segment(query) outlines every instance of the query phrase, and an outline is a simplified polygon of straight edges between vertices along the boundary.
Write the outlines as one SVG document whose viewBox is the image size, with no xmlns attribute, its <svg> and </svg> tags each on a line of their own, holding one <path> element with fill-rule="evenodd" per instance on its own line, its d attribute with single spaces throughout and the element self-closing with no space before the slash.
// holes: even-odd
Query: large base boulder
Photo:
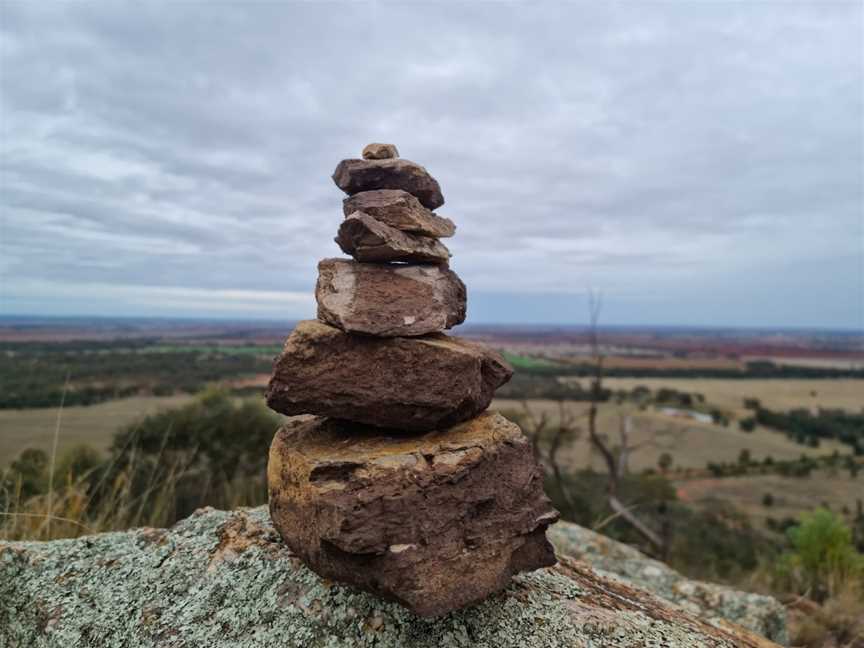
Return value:
<svg viewBox="0 0 864 648">
<path fill-rule="evenodd" d="M 633 547 L 574 524 L 561 522 L 549 529 L 548 536 L 558 554 L 584 561 L 602 573 L 613 574 L 628 584 L 648 591 L 719 627 L 727 627 L 737 624 L 782 645 L 788 645 L 787 612 L 783 604 L 770 596 L 736 590 L 726 585 L 692 580 L 675 571 L 666 564 L 648 557 Z"/>
<path fill-rule="evenodd" d="M 488 407 L 495 390 L 512 377 L 512 370 L 498 353 L 479 344 L 455 337 L 437 334 L 420 337 L 381 338 L 349 334 L 317 321 L 301 321 L 288 338 L 275 366 L 266 394 L 268 406 L 281 413 L 291 415 L 311 413 L 412 432 L 425 432 L 449 426 L 474 417 Z"/>
<path fill-rule="evenodd" d="M 403 190 L 413 195 L 427 208 L 436 209 L 445 203 L 439 184 L 422 165 L 400 158 L 391 158 L 387 159 L 345 159 L 337 165 L 332 177 L 336 185 L 347 194 L 352 195 L 360 192 L 381 189 L 394 189 Z"/>
<path fill-rule="evenodd" d="M 378 220 L 399 230 L 439 238 L 449 237 L 455 235 L 456 227 L 452 220 L 437 215 L 425 207 L 413 195 L 401 190 L 389 190 L 384 189 L 358 193 L 343 200 L 343 212 L 346 217 L 358 211 L 369 214 Z"/>
<path fill-rule="evenodd" d="M 398 602 L 421 616 L 436 616 L 479 601 L 508 585 L 512 574 L 555 564 L 555 556 L 544 530 L 559 517 L 543 493 L 541 473 L 528 442 L 517 426 L 496 413 L 486 412 L 476 418 L 451 428 L 412 437 L 393 435 L 351 423 L 316 417 L 299 417 L 286 423 L 277 433 L 271 447 L 268 468 L 271 518 L 286 543 L 307 565 L 322 576 L 345 582 Z"/>
<path fill-rule="evenodd" d="M 446 246 L 437 239 L 405 232 L 389 226 L 362 212 L 355 212 L 342 222 L 335 240 L 343 251 L 361 262 L 419 262 L 445 264 L 449 261 L 450 253 Z"/>
<path fill-rule="evenodd" d="M 466 290 L 464 284 L 453 271 L 438 265 L 399 265 L 360 263 L 343 259 L 324 259 L 318 264 L 319 274 L 316 290 L 318 306 L 318 319 L 346 331 L 384 337 L 417 336 L 444 330 L 463 322 L 466 314 Z"/>
<path fill-rule="evenodd" d="M 509 588 L 477 605 L 434 620 L 420 618 L 399 605 L 322 578 L 305 567 L 274 531 L 265 507 L 228 512 L 204 509 L 168 529 L 143 528 L 50 542 L 0 542 L 0 647 L 110 648 L 129 645 L 138 648 L 242 648 L 330 646 L 344 648 L 372 646 L 383 648 L 545 648 L 663 646 L 670 648 L 774 648 L 778 646 L 736 626 L 718 628 L 650 593 L 595 572 L 587 565 L 562 556 L 557 566 L 515 576 Z"/>
</svg>

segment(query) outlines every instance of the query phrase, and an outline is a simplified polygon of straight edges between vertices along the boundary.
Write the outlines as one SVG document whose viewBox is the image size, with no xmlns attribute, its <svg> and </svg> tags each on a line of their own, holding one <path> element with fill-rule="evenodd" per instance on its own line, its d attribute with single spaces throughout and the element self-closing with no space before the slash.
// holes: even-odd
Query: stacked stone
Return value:
<svg viewBox="0 0 864 648">
<path fill-rule="evenodd" d="M 322 259 L 317 286 L 318 320 L 301 322 L 288 337 L 268 387 L 267 402 L 273 410 L 292 416 L 273 438 L 268 465 L 271 518 L 291 550 L 319 575 L 355 585 L 400 603 L 421 616 L 436 616 L 481 600 L 506 586 L 514 573 L 552 565 L 556 559 L 544 531 L 558 517 L 542 490 L 542 476 L 527 440 L 517 426 L 487 408 L 497 387 L 508 381 L 513 372 L 499 354 L 483 345 L 441 333 L 465 320 L 466 287 L 448 265 L 450 253 L 440 240 L 456 233 L 453 222 L 432 212 L 445 202 L 437 181 L 421 165 L 399 158 L 395 145 L 369 144 L 360 159 L 342 160 L 333 174 L 334 183 L 347 194 L 336 242 L 352 259 Z"/>
</svg>

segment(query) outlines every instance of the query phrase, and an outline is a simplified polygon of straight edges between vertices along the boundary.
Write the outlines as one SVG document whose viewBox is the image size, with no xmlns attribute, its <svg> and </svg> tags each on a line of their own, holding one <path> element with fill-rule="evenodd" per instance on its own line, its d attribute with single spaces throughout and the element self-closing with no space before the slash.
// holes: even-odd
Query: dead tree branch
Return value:
<svg viewBox="0 0 864 648">
<path fill-rule="evenodd" d="M 624 423 L 621 428 L 622 440 L 621 451 L 617 454 L 612 451 L 598 432 L 597 425 L 599 407 L 603 394 L 603 356 L 599 342 L 598 324 L 602 303 L 602 296 L 592 291 L 589 294 L 589 339 L 594 369 L 590 387 L 590 407 L 588 413 L 588 426 L 589 438 L 593 447 L 602 457 L 606 465 L 608 475 L 607 490 L 607 501 L 614 513 L 629 523 L 661 555 L 665 554 L 666 544 L 663 539 L 646 525 L 628 508 L 623 505 L 618 498 L 619 486 L 629 451 L 627 447 L 627 437 L 630 431 Z"/>
</svg>

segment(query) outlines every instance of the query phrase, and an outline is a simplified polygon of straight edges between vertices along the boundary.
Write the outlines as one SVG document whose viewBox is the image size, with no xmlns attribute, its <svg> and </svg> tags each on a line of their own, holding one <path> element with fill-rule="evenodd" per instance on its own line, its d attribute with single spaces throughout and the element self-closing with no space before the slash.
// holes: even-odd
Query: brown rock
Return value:
<svg viewBox="0 0 864 648">
<path fill-rule="evenodd" d="M 398 158 L 399 154 L 396 146 L 392 144 L 376 143 L 370 143 L 363 148 L 362 155 L 363 159 L 381 159 Z"/>
<path fill-rule="evenodd" d="M 346 331 L 384 337 L 416 336 L 448 329 L 464 321 L 466 313 L 466 290 L 464 284 L 453 271 L 437 265 L 370 264 L 341 259 L 324 259 L 318 264 L 319 276 L 316 288 L 316 297 L 318 304 L 318 319 Z"/>
<path fill-rule="evenodd" d="M 488 407 L 496 389 L 510 379 L 512 370 L 498 353 L 479 344 L 439 333 L 421 337 L 387 338 L 353 335 L 314 320 L 299 322 L 287 340 L 277 361 L 267 391 L 267 403 L 273 409 L 284 414 L 315 414 L 414 432 L 424 432 L 455 424 L 473 417 Z"/>
<path fill-rule="evenodd" d="M 342 250 L 362 262 L 385 262 L 402 261 L 426 263 L 448 263 L 451 253 L 441 242 L 434 238 L 407 233 L 389 226 L 362 212 L 354 212 L 341 223 L 335 240 Z"/>
<path fill-rule="evenodd" d="M 313 570 L 324 577 L 345 582 L 401 603 L 419 616 L 437 616 L 480 601 L 505 587 L 514 573 L 554 565 L 555 555 L 544 530 L 559 517 L 542 490 L 542 476 L 528 442 L 517 426 L 496 413 L 486 412 L 466 423 L 418 437 L 392 436 L 354 424 L 317 417 L 299 417 L 286 423 L 276 434 L 270 450 L 268 473 L 271 519 L 290 548 Z"/>
<path fill-rule="evenodd" d="M 437 181 L 422 166 L 408 160 L 397 158 L 375 160 L 353 159 L 343 160 L 337 166 L 332 177 L 337 186 L 350 195 L 365 191 L 381 189 L 401 189 L 417 197 L 424 206 L 433 210 L 444 204 L 444 199 Z"/>
<path fill-rule="evenodd" d="M 343 203 L 343 211 L 346 217 L 357 211 L 366 213 L 389 226 L 404 231 L 422 235 L 440 238 L 453 236 L 456 228 L 452 220 L 437 215 L 427 209 L 412 195 L 402 190 L 383 189 L 362 192 L 345 199 Z"/>
</svg>

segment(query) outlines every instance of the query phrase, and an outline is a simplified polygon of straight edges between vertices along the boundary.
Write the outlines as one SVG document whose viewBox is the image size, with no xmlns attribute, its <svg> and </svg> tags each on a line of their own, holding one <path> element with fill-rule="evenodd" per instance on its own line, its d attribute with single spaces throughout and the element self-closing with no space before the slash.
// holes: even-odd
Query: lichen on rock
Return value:
<svg viewBox="0 0 864 648">
<path fill-rule="evenodd" d="M 167 530 L 142 529 L 44 543 L 34 542 L 0 543 L 0 647 L 5 648 L 90 648 L 135 646 L 145 648 L 262 648 L 266 647 L 341 648 L 364 646 L 430 648 L 443 646 L 480 648 L 599 647 L 648 646 L 732 648 L 776 645 L 734 625 L 720 629 L 647 592 L 594 573 L 588 565 L 564 558 L 557 567 L 517 576 L 507 589 L 478 605 L 432 620 L 415 617 L 397 604 L 321 579 L 303 565 L 278 538 L 263 508 L 227 512 L 204 509 Z"/>
<path fill-rule="evenodd" d="M 739 591 L 720 584 L 691 580 L 660 561 L 652 559 L 630 546 L 574 524 L 560 523 L 548 529 L 549 538 L 558 552 L 589 563 L 597 573 L 613 576 L 637 587 L 647 590 L 660 597 L 717 626 L 726 627 L 731 621 L 783 645 L 788 642 L 785 607 L 773 597 L 752 593 Z"/>
</svg>

